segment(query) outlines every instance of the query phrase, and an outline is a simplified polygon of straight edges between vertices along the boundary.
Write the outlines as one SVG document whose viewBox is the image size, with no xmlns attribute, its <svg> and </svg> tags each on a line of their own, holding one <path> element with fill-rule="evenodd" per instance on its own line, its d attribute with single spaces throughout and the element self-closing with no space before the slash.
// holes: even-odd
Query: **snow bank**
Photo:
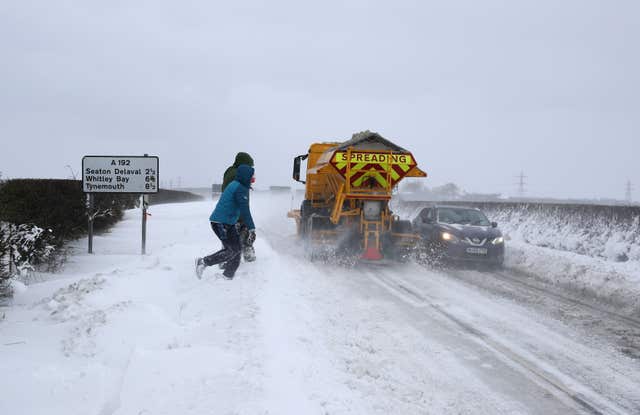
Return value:
<svg viewBox="0 0 640 415">
<path fill-rule="evenodd" d="M 624 314 L 640 316 L 640 263 L 636 261 L 629 261 L 625 263 L 617 263 L 574 253 L 556 250 L 550 248 L 534 246 L 525 242 L 509 241 L 507 247 L 505 265 L 508 269 L 552 283 L 572 291 L 576 291 L 582 296 L 617 309 Z"/>
<path fill-rule="evenodd" d="M 492 219 L 500 223 L 502 229 L 511 239 L 543 247 L 547 247 L 616 262 L 640 261 L 640 213 L 631 208 L 620 207 L 537 205 L 523 204 L 502 206 L 496 205 L 483 209 Z"/>
</svg>

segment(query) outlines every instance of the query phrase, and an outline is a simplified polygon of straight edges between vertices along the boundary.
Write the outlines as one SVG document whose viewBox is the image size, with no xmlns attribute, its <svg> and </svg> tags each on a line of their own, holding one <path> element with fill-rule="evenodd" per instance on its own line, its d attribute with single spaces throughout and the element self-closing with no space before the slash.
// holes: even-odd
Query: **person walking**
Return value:
<svg viewBox="0 0 640 415">
<path fill-rule="evenodd" d="M 238 166 L 243 165 L 247 165 L 254 168 L 254 160 L 247 152 L 238 152 L 236 156 L 233 164 L 226 169 L 223 175 L 223 182 L 221 188 L 222 193 L 230 183 L 235 179 Z M 253 246 L 253 242 L 250 237 L 248 230 L 249 230 L 242 220 L 241 218 L 237 224 L 241 247 L 242 252 L 242 256 L 246 262 L 251 262 L 256 260 L 255 250 Z M 224 262 L 219 265 L 222 269 L 226 266 Z"/>
<path fill-rule="evenodd" d="M 223 274 L 226 279 L 232 279 L 240 264 L 241 248 L 240 236 L 236 224 L 240 218 L 247 227 L 247 237 L 252 243 L 255 239 L 255 227 L 250 210 L 249 201 L 249 189 L 253 179 L 254 167 L 242 164 L 237 167 L 235 179 L 226 187 L 210 217 L 211 228 L 223 245 L 222 249 L 208 256 L 196 258 L 196 275 L 200 279 L 206 267 L 222 263 L 226 263 Z"/>
<path fill-rule="evenodd" d="M 244 152 L 238 152 L 235 158 L 233 165 L 229 166 L 225 171 L 223 175 L 223 180 L 221 188 L 222 193 L 230 183 L 235 180 L 238 167 L 243 164 L 254 168 L 254 161 L 252 157 L 248 153 Z"/>
</svg>

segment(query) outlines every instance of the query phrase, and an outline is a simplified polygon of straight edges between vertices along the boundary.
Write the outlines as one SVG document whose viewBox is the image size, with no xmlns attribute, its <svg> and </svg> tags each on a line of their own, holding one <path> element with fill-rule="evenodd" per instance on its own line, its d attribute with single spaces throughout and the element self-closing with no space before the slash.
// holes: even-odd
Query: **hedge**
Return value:
<svg viewBox="0 0 640 415">
<path fill-rule="evenodd" d="M 0 220 L 16 224 L 34 224 L 45 229 L 51 229 L 58 240 L 65 240 L 83 235 L 87 227 L 86 204 L 86 196 L 82 190 L 81 182 L 74 180 L 40 179 L 14 179 L 4 183 L 0 190 Z M 94 201 L 95 210 L 104 214 L 98 214 L 94 222 L 94 229 L 99 230 L 104 229 L 121 219 L 124 210 L 135 207 L 138 199 L 136 195 L 95 194 Z"/>
<path fill-rule="evenodd" d="M 149 195 L 149 201 L 150 205 L 154 205 L 168 203 L 179 203 L 197 201 L 204 200 L 204 197 L 190 192 L 184 191 L 161 189 L 160 188 L 158 193 Z"/>
<path fill-rule="evenodd" d="M 55 252 L 67 241 L 84 235 L 87 231 L 86 195 L 82 190 L 81 181 L 71 180 L 43 179 L 14 179 L 0 183 L 0 290 L 9 277 L 9 268 L 33 270 L 33 266 L 48 262 L 56 263 L 59 258 L 47 247 L 51 246 Z M 98 232 L 107 228 L 122 218 L 124 210 L 135 207 L 139 199 L 137 195 L 108 194 L 94 194 L 94 229 Z M 35 256 L 30 252 L 23 252 L 27 247 L 23 241 L 29 241 L 34 247 Z"/>
</svg>

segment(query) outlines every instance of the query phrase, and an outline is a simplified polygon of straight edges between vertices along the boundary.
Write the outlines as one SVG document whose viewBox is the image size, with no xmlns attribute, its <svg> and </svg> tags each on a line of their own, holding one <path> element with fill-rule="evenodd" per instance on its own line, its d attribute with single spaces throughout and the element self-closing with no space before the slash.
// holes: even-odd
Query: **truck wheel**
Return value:
<svg viewBox="0 0 640 415">
<path fill-rule="evenodd" d="M 412 225 L 410 221 L 408 220 L 397 220 L 392 223 L 392 225 L 391 229 L 393 233 L 402 233 L 409 234 L 413 233 Z"/>
<path fill-rule="evenodd" d="M 304 200 L 301 205 L 300 231 L 300 235 L 305 238 L 308 233 L 309 218 L 312 213 L 312 208 L 310 200 Z"/>
</svg>

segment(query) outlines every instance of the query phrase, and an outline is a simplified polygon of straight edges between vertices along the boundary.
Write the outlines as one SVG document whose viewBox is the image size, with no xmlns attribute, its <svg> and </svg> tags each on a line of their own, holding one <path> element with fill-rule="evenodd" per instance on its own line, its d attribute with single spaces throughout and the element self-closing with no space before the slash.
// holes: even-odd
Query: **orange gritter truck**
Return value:
<svg viewBox="0 0 640 415">
<path fill-rule="evenodd" d="M 420 245 L 420 236 L 414 233 L 408 220 L 402 220 L 390 210 L 389 204 L 394 189 L 404 177 L 427 177 L 426 173 L 419 169 L 412 153 L 369 130 L 353 135 L 352 139 L 345 142 L 325 142 L 311 144 L 308 153 L 294 157 L 293 179 L 305 184 L 305 196 L 300 208 L 289 212 L 288 216 L 296 220 L 298 235 L 303 239 L 312 259 L 351 258 L 374 262 L 383 262 L 388 259 L 403 259 Z M 300 173 L 302 163 L 307 160 L 306 175 L 302 180 Z"/>
</svg>

